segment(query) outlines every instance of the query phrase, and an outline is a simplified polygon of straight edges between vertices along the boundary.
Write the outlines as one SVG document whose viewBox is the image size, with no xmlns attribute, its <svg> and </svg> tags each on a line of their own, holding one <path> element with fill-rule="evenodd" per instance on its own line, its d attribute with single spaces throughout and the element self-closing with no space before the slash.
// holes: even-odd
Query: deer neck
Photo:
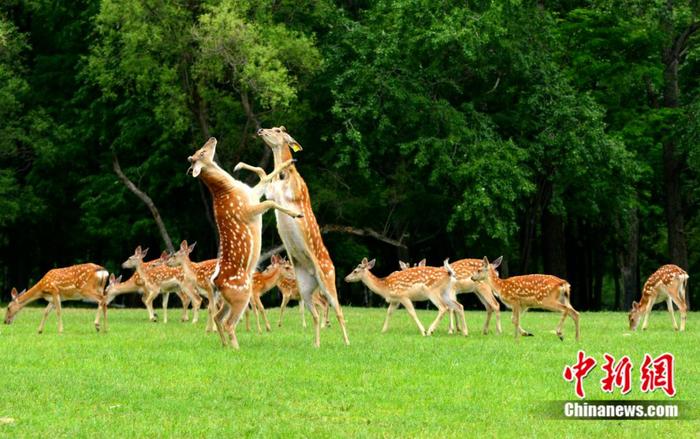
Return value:
<svg viewBox="0 0 700 439">
<path fill-rule="evenodd" d="M 20 306 L 20 309 L 26 305 L 34 301 L 38 300 L 41 296 L 42 291 L 42 287 L 40 287 L 40 282 L 22 294 L 17 297 L 17 302 Z"/>
<path fill-rule="evenodd" d="M 285 162 L 293 158 L 291 150 L 288 144 L 285 143 L 281 148 L 274 148 L 273 151 L 274 162 L 275 168 L 281 165 Z M 291 164 L 286 170 L 282 172 L 278 178 L 289 175 L 296 172 L 295 165 Z"/>
<path fill-rule="evenodd" d="M 488 282 L 493 289 L 501 295 L 506 284 L 505 280 L 501 279 L 493 268 L 489 268 Z"/>
<path fill-rule="evenodd" d="M 143 261 L 140 261 L 136 266 L 136 272 L 139 276 L 143 285 L 147 287 L 147 288 L 151 288 L 151 286 L 153 283 L 150 277 L 146 271 Z"/>
<path fill-rule="evenodd" d="M 390 289 L 388 285 L 385 280 L 379 278 L 372 273 L 368 269 L 365 274 L 362 278 L 363 283 L 371 290 L 379 295 L 386 298 Z"/>
<path fill-rule="evenodd" d="M 197 276 L 194 265 L 193 264 L 189 258 L 187 258 L 187 259 L 183 261 L 181 265 L 183 273 L 185 278 L 193 279 L 196 280 Z"/>
<path fill-rule="evenodd" d="M 205 184 L 206 184 L 214 198 L 221 194 L 229 192 L 233 189 L 234 185 L 232 181 L 232 177 L 226 172 L 215 162 L 210 166 L 208 166 L 202 170 L 200 177 Z"/>
<path fill-rule="evenodd" d="M 281 272 L 280 267 L 274 267 L 274 268 L 266 270 L 260 273 L 259 276 L 262 286 L 262 291 L 267 291 L 276 285 L 280 279 Z"/>
</svg>

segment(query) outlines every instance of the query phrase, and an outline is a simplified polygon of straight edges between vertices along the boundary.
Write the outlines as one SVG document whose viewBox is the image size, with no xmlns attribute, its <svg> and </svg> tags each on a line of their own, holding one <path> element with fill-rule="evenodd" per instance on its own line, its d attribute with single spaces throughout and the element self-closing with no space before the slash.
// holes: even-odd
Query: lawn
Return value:
<svg viewBox="0 0 700 439">
<path fill-rule="evenodd" d="M 147 322 L 146 310 L 110 309 L 110 332 L 96 334 L 92 325 L 94 310 L 83 308 L 64 308 L 65 334 L 57 335 L 55 317 L 50 318 L 43 336 L 36 333 L 42 310 L 30 307 L 19 314 L 13 325 L 0 327 L 0 352 L 5 371 L 0 400 L 0 435 L 16 437 L 169 437 L 300 436 L 437 437 L 453 436 L 530 437 L 537 435 L 563 437 L 599 436 L 630 437 L 697 436 L 700 429 L 699 405 L 692 402 L 696 420 L 672 421 L 565 421 L 548 419 L 547 401 L 573 399 L 573 385 L 561 379 L 563 365 L 573 363 L 578 349 L 583 349 L 600 363 L 585 382 L 588 400 L 620 398 L 618 390 L 611 396 L 602 393 L 599 383 L 604 352 L 630 356 L 634 364 L 633 389 L 624 399 L 669 399 L 663 394 L 643 394 L 639 389 L 639 367 L 645 351 L 655 356 L 666 351 L 675 354 L 677 400 L 694 401 L 700 392 L 700 313 L 689 314 L 687 333 L 674 333 L 665 310 L 652 313 L 649 331 L 626 336 L 626 316 L 622 313 L 582 313 L 582 342 L 574 342 L 572 321 L 566 322 L 564 343 L 552 333 L 559 316 L 549 313 L 530 312 L 523 317 L 523 326 L 536 335 L 514 342 L 509 311 L 503 314 L 504 335 L 483 335 L 479 331 L 486 313 L 467 312 L 470 336 L 447 336 L 445 320 L 433 337 L 421 337 L 404 309 L 397 310 L 388 333 L 380 334 L 385 309 L 345 308 L 351 345 L 344 347 L 337 323 L 322 332 L 322 348 L 312 348 L 312 328 L 302 329 L 296 308 L 287 310 L 284 328 L 276 328 L 278 309 L 270 309 L 274 331 L 262 335 L 239 328 L 240 351 L 224 350 L 215 334 L 205 334 L 202 320 L 195 326 L 177 321 L 178 311 L 173 308 L 169 324 Z M 421 310 L 418 315 L 427 327 L 436 312 Z"/>
</svg>

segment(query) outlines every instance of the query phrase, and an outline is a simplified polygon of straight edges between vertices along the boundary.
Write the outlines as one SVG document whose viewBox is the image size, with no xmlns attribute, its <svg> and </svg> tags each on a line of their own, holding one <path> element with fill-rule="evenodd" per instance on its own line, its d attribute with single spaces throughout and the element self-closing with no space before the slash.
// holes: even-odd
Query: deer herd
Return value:
<svg viewBox="0 0 700 439">
<path fill-rule="evenodd" d="M 148 251 L 138 246 L 121 267 L 135 271 L 126 282 L 97 264 L 88 263 L 50 270 L 30 290 L 19 293 L 13 287 L 5 319 L 9 325 L 25 305 L 43 297 L 47 302 L 38 331 L 42 333 L 49 312 L 56 308 L 59 334 L 63 331 L 61 304 L 62 300 L 84 300 L 97 303 L 98 308 L 94 323 L 96 330 L 107 330 L 107 306 L 119 294 L 139 292 L 152 322 L 157 320 L 152 301 L 162 293 L 163 319 L 166 323 L 169 293 L 177 293 L 183 304 L 182 321 L 188 321 L 190 303 L 193 311 L 192 323 L 197 323 L 203 299 L 207 300 L 207 333 L 216 329 L 223 345 L 238 348 L 236 328 L 244 312 L 249 329 L 249 312 L 255 313 L 258 332 L 262 332 L 260 315 L 268 332 L 271 327 L 260 297 L 276 286 L 282 293 L 279 321 L 281 327 L 284 310 L 290 300 L 298 300 L 304 327 L 304 308 L 311 313 L 314 326 L 314 346 L 320 346 L 320 327 L 329 325 L 329 309 L 333 307 L 345 345 L 350 342 L 336 287 L 336 272 L 313 212 L 307 185 L 295 167 L 292 153 L 303 149 L 282 127 L 258 130 L 257 134 L 270 149 L 274 158 L 274 170 L 268 174 L 262 168 L 240 163 L 233 170 L 252 171 L 260 180 L 252 187 L 234 178 L 214 161 L 217 141 L 213 136 L 189 158 L 188 174 L 201 180 L 211 192 L 219 245 L 217 258 L 194 263 L 190 258 L 195 245 L 184 241 L 174 253 L 163 252 L 156 260 L 144 261 Z M 500 308 L 498 299 L 511 309 L 515 337 L 532 335 L 521 326 L 521 315 L 531 307 L 562 313 L 555 333 L 563 340 L 563 325 L 568 315 L 574 322 L 576 341 L 580 338 L 579 314 L 570 304 L 571 286 L 567 281 L 551 275 L 535 274 L 501 278 L 498 271 L 502 256 L 491 262 L 485 257 L 481 259 L 463 259 L 451 263 L 446 259 L 440 267 L 427 266 L 424 260 L 413 266 L 400 261 L 400 270 L 381 278 L 372 273 L 376 261 L 365 258 L 345 278 L 345 282 L 360 282 L 388 302 L 382 333 L 388 331 L 390 316 L 402 304 L 423 335 L 432 335 L 445 315 L 449 314 L 449 333 L 469 334 L 464 309 L 456 297 L 461 293 L 474 293 L 488 312 L 482 332 L 488 335 L 491 316 L 495 314 L 496 332 L 501 333 Z M 686 296 L 688 274 L 676 265 L 663 265 L 644 284 L 641 300 L 633 303 L 629 316 L 629 329 L 636 330 L 643 315 L 642 329 L 646 329 L 652 305 L 666 300 L 675 330 L 685 331 L 687 311 Z M 274 210 L 278 232 L 290 260 L 274 255 L 265 271 L 257 272 L 261 250 L 262 215 L 269 210 Z M 429 301 L 439 310 L 427 331 L 416 314 L 413 302 Z M 680 329 L 675 319 L 674 303 L 680 311 Z"/>
</svg>

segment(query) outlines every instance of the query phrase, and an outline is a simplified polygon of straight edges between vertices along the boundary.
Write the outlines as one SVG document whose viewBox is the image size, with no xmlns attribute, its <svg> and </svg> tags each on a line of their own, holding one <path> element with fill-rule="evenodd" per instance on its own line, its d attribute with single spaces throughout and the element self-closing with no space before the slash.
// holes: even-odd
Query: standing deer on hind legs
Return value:
<svg viewBox="0 0 700 439">
<path fill-rule="evenodd" d="M 276 211 L 277 228 L 286 250 L 293 264 L 300 293 L 308 310 L 312 313 L 315 327 L 315 346 L 320 347 L 320 318 L 313 301 L 312 294 L 318 287 L 334 309 L 342 332 L 345 344 L 350 345 L 344 318 L 338 299 L 335 281 L 335 268 L 322 239 L 321 234 L 312 209 L 308 189 L 304 180 L 298 172 L 295 166 L 291 165 L 285 171 L 274 177 L 266 192 L 266 197 L 287 208 L 300 211 L 303 215 L 302 220 L 295 220 Z M 276 169 L 292 159 L 292 150 L 301 151 L 301 146 L 286 131 L 284 127 L 267 129 L 259 129 L 257 133 L 272 151 Z M 246 166 L 239 166 L 243 168 L 264 175 L 263 169 Z"/>
<path fill-rule="evenodd" d="M 271 200 L 259 202 L 268 183 L 287 167 L 291 165 L 292 161 L 277 164 L 273 172 L 266 176 L 262 170 L 261 180 L 255 187 L 251 187 L 235 179 L 220 167 L 214 160 L 217 142 L 213 136 L 196 152 L 187 159 L 191 165 L 187 172 L 196 178 L 200 177 L 210 191 L 213 199 L 213 208 L 219 236 L 219 246 L 217 264 L 212 280 L 224 300 L 223 304 L 213 317 L 223 345 L 230 345 L 237 349 L 239 347 L 235 332 L 237 323 L 251 299 L 252 277 L 259 260 L 261 247 L 262 214 L 271 208 L 280 211 L 291 218 L 299 218 L 302 214 L 297 211 L 284 207 Z M 223 319 L 229 312 L 232 324 L 228 325 Z M 251 167 L 240 163 L 236 168 Z M 224 332 L 228 332 L 228 340 Z"/>
<path fill-rule="evenodd" d="M 58 320 L 58 332 L 63 333 L 62 309 L 61 300 L 89 300 L 98 304 L 98 308 L 94 323 L 96 331 L 100 331 L 100 310 L 104 318 L 104 331 L 107 332 L 107 301 L 104 291 L 109 273 L 102 267 L 92 263 L 86 263 L 63 268 L 49 270 L 40 281 L 27 291 L 19 294 L 14 287 L 11 292 L 12 300 L 8 306 L 4 324 L 11 324 L 19 311 L 26 305 L 40 298 L 45 299 L 48 303 L 37 332 L 42 333 L 49 313 L 55 307 Z"/>
<path fill-rule="evenodd" d="M 574 320 L 576 331 L 576 341 L 580 339 L 579 322 L 579 313 L 570 305 L 570 284 L 564 280 L 550 275 L 535 274 L 511 277 L 506 279 L 500 279 L 496 270 L 503 258 L 499 257 L 492 265 L 485 256 L 481 267 L 472 277 L 472 281 L 485 283 L 494 290 L 502 301 L 512 309 L 513 315 L 512 320 L 515 327 L 515 336 L 517 340 L 520 335 L 526 334 L 520 325 L 520 314 L 530 308 L 537 308 L 562 312 L 562 317 L 556 329 L 557 336 L 563 341 L 562 326 L 568 314 Z"/>
<path fill-rule="evenodd" d="M 672 264 L 668 264 L 661 267 L 649 277 L 643 288 L 642 295 L 640 302 L 633 302 L 633 307 L 629 314 L 629 322 L 631 330 L 635 331 L 643 314 L 644 320 L 641 330 L 646 330 L 648 323 L 648 318 L 654 304 L 659 303 L 665 299 L 672 319 L 674 330 L 678 330 L 678 326 L 674 315 L 673 302 L 678 306 L 681 317 L 680 332 L 685 331 L 687 309 L 686 298 L 687 283 L 689 276 L 684 270 L 677 266 Z"/>
</svg>

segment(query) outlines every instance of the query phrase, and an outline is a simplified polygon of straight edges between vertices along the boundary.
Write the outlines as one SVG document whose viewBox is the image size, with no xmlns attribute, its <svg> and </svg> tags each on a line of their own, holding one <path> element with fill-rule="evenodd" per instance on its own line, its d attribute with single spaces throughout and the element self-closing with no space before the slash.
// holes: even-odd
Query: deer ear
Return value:
<svg viewBox="0 0 700 439">
<path fill-rule="evenodd" d="M 499 256 L 492 264 L 493 268 L 497 268 L 501 265 L 503 258 L 503 256 Z"/>
<path fill-rule="evenodd" d="M 194 249 L 197 243 L 196 240 L 195 242 L 188 246 L 188 254 L 190 254 Z"/>
<path fill-rule="evenodd" d="M 296 152 L 303 150 L 303 149 L 299 143 L 293 138 L 288 134 L 284 133 L 288 144 L 293 151 Z"/>
<path fill-rule="evenodd" d="M 485 255 L 482 261 L 483 262 L 483 266 L 488 266 L 489 264 L 488 258 Z"/>
<path fill-rule="evenodd" d="M 180 245 L 180 249 L 183 250 L 187 249 L 188 247 L 188 245 L 187 240 L 183 240 Z"/>
<path fill-rule="evenodd" d="M 13 300 L 17 298 L 18 297 L 18 293 L 15 287 L 13 287 L 11 291 L 11 296 Z"/>
<path fill-rule="evenodd" d="M 147 248 L 141 251 L 141 256 L 144 257 L 147 255 L 149 248 Z"/>
<path fill-rule="evenodd" d="M 372 269 L 374 267 L 376 260 L 377 259 L 372 259 L 372 260 L 368 262 L 367 267 L 367 269 Z"/>
<path fill-rule="evenodd" d="M 109 283 L 111 284 L 115 282 L 115 278 L 116 279 L 114 274 L 112 274 L 114 273 L 110 274 L 109 279 Z"/>
<path fill-rule="evenodd" d="M 119 284 L 117 283 L 121 283 L 122 279 L 122 275 L 120 275 L 116 278 L 116 283 Z"/>
<path fill-rule="evenodd" d="M 136 255 L 140 255 L 142 252 L 141 246 L 139 244 L 135 250 L 134 254 Z"/>
<path fill-rule="evenodd" d="M 420 262 L 419 260 L 418 266 L 422 267 L 426 265 L 426 258 L 423 258 Z"/>
<path fill-rule="evenodd" d="M 168 251 L 166 250 L 165 250 L 161 253 L 160 258 L 161 259 L 167 259 L 170 255 Z"/>
<path fill-rule="evenodd" d="M 281 131 L 286 133 L 287 132 L 286 127 L 282 126 L 279 127 Z"/>
<path fill-rule="evenodd" d="M 402 261 L 399 261 L 399 266 L 401 270 L 402 268 L 402 270 L 407 268 L 407 266 L 406 262 Z"/>
<path fill-rule="evenodd" d="M 637 301 L 633 301 L 632 306 L 634 310 L 638 309 L 639 307 L 639 303 Z"/>
<path fill-rule="evenodd" d="M 368 263 L 368 261 L 366 257 L 362 259 L 361 264 L 363 265 L 367 265 Z"/>
</svg>

